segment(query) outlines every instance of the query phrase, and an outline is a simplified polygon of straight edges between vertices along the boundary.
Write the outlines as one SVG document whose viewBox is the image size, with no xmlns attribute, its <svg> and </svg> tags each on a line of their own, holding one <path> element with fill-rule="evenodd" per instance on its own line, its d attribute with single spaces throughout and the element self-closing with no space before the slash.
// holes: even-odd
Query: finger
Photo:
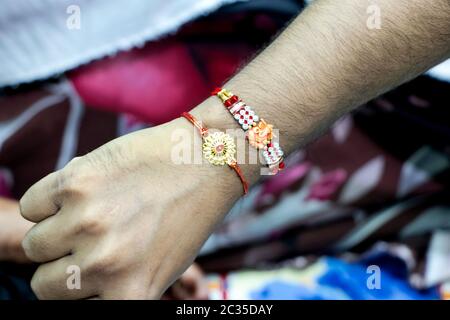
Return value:
<svg viewBox="0 0 450 320">
<path fill-rule="evenodd" d="M 28 190 L 20 200 L 20 210 L 23 217 L 28 220 L 34 222 L 38 222 L 54 214 L 58 211 L 58 206 L 56 203 L 56 196 L 59 189 L 61 176 L 57 171 L 48 175 L 28 189 Z"/>
<path fill-rule="evenodd" d="M 71 255 L 60 259 L 41 265 L 35 273 L 31 281 L 31 286 L 33 291 L 39 299 L 49 300 L 56 299 L 84 299 L 97 296 L 98 295 L 95 283 L 92 279 L 87 279 L 83 278 L 82 270 L 76 260 L 76 255 Z"/>
<path fill-rule="evenodd" d="M 72 238 L 71 225 L 73 224 L 69 221 L 70 215 L 64 215 L 61 210 L 59 213 L 46 219 L 32 227 L 25 236 L 22 242 L 22 246 L 27 257 L 32 261 L 40 263 L 52 261 L 65 256 L 71 253 L 71 250 L 74 246 L 74 241 Z"/>
</svg>

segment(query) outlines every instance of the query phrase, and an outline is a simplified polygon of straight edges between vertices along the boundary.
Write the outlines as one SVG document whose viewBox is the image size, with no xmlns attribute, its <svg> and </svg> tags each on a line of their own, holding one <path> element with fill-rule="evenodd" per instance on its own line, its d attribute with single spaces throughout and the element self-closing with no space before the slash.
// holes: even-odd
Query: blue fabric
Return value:
<svg viewBox="0 0 450 320">
<path fill-rule="evenodd" d="M 325 258 L 320 262 L 326 264 L 326 271 L 316 279 L 315 287 L 307 286 L 301 283 L 294 283 L 285 281 L 275 280 L 265 284 L 263 287 L 251 293 L 252 299 L 258 299 L 319 300 L 338 300 L 342 299 L 361 300 L 418 300 L 439 299 L 439 294 L 437 288 L 433 288 L 425 291 L 419 291 L 411 287 L 408 283 L 407 278 L 406 268 L 403 262 L 396 258 L 386 255 L 380 255 L 358 263 L 349 263 L 333 258 Z M 372 274 L 367 272 L 367 267 L 374 264 L 380 267 L 380 289 L 369 289 L 367 285 L 367 280 Z"/>
</svg>

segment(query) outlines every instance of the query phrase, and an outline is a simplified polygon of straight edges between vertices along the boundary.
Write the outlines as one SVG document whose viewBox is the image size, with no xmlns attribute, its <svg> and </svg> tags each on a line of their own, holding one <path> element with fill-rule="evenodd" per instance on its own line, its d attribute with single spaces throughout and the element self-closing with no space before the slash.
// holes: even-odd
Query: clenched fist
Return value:
<svg viewBox="0 0 450 320">
<path fill-rule="evenodd" d="M 37 223 L 28 233 L 22 243 L 28 259 L 41 263 L 32 280 L 32 288 L 39 299 L 84 299 L 89 298 L 112 299 L 136 299 L 159 298 L 166 289 L 192 262 L 202 244 L 241 193 L 242 187 L 233 172 L 227 167 L 193 164 L 176 164 L 171 158 L 171 149 L 175 143 L 171 138 L 173 130 L 183 129 L 193 138 L 197 131 L 184 119 L 180 118 L 164 125 L 141 131 L 119 138 L 84 156 L 73 160 L 63 169 L 49 175 L 30 188 L 20 201 L 21 213 L 28 220 Z M 80 269 L 80 289 L 67 286 L 68 272 L 74 265 Z"/>
</svg>

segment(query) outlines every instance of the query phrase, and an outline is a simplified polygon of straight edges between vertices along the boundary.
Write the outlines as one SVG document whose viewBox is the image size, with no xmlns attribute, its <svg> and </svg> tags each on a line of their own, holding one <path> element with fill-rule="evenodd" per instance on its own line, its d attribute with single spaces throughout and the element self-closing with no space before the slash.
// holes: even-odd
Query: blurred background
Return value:
<svg viewBox="0 0 450 320">
<path fill-rule="evenodd" d="M 362 106 L 355 112 L 340 119 L 326 134 L 303 150 L 298 150 L 287 159 L 287 168 L 277 176 L 265 179 L 251 190 L 248 196 L 236 203 L 224 222 L 205 244 L 195 264 L 167 293 L 166 298 L 257 299 L 450 299 L 450 144 L 450 63 L 446 62 L 422 76 Z M 31 225 L 20 219 L 17 201 L 31 185 L 49 173 L 62 167 L 75 156 L 84 154 L 118 136 L 171 120 L 203 101 L 214 87 L 221 84 L 268 44 L 308 4 L 300 0 L 155 0 L 99 1 L 3 0 L 0 17 L 0 299 L 35 299 L 27 283 L 36 267 L 28 262 L 20 248 L 20 240 Z"/>
</svg>

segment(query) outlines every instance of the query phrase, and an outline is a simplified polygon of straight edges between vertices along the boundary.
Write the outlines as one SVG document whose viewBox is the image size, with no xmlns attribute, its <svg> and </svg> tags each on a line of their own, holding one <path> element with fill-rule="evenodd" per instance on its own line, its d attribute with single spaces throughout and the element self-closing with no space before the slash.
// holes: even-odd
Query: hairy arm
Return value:
<svg viewBox="0 0 450 320">
<path fill-rule="evenodd" d="M 203 243 L 242 193 L 242 188 L 230 168 L 207 165 L 175 165 L 171 158 L 173 130 L 184 128 L 193 135 L 197 134 L 190 123 L 181 118 L 164 125 L 140 131 L 117 139 L 86 155 L 71 162 L 63 169 L 46 177 L 29 189 L 20 202 L 22 215 L 36 224 L 27 235 L 23 243 L 26 254 L 31 260 L 41 263 L 32 280 L 32 287 L 39 298 L 60 298 L 83 299 L 90 297 L 110 298 L 157 298 L 191 263 Z M 371 2 L 360 0 L 318 0 L 306 10 L 264 51 L 225 85 L 250 104 L 260 116 L 273 123 L 280 132 L 280 142 L 288 153 L 313 139 L 344 113 L 364 102 L 416 76 L 450 56 L 450 0 L 375 0 Z M 226 129 L 238 127 L 216 98 L 212 97 L 191 111 L 210 128 Z M 368 3 L 377 4 L 381 10 L 382 28 L 372 30 L 366 26 Z M 82 282 L 79 290 L 68 290 L 66 269 L 74 265 L 80 268 Z M 258 179 L 259 165 L 242 165 L 246 175 L 253 183 Z"/>
<path fill-rule="evenodd" d="M 310 6 L 267 48 L 225 85 L 251 105 L 261 116 L 275 125 L 280 131 L 280 141 L 288 152 L 305 144 L 313 139 L 343 114 L 379 95 L 417 76 L 450 56 L 450 0 L 429 1 L 425 0 L 378 0 L 372 1 L 350 0 L 318 0 Z M 218 127 L 232 125 L 222 122 L 231 116 L 217 106 L 217 99 L 211 98 L 195 110 L 204 121 Z M 369 28 L 371 13 L 367 13 L 370 5 L 380 13 L 380 29 Z"/>
</svg>

